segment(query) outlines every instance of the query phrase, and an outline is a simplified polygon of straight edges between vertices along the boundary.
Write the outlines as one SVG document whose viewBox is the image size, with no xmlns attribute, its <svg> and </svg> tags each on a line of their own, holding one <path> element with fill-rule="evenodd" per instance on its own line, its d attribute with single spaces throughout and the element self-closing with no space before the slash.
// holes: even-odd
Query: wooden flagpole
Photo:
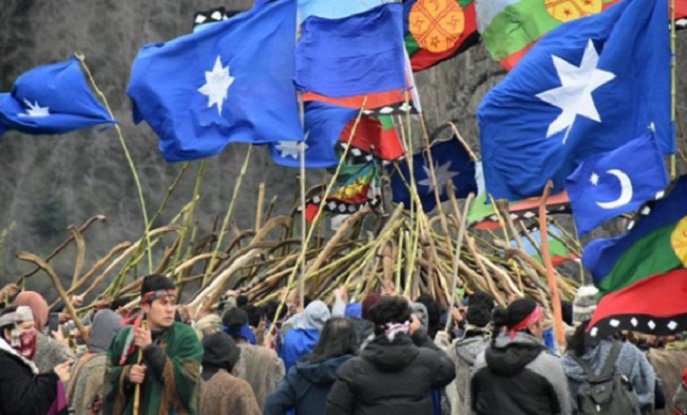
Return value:
<svg viewBox="0 0 687 415">
<path fill-rule="evenodd" d="M 674 128 L 676 119 L 676 39 L 675 16 L 676 18 L 675 9 L 675 0 L 669 0 L 670 24 L 670 36 L 671 58 L 671 127 Z M 670 158 L 670 175 L 671 179 L 675 179 L 677 175 L 676 160 L 676 155 L 672 154 Z"/>
<path fill-rule="evenodd" d="M 301 268 L 298 281 L 299 301 L 301 308 L 305 309 L 305 282 L 306 264 L 305 255 L 307 251 L 307 243 L 306 236 L 307 230 L 306 207 L 306 200 L 305 196 L 306 190 L 305 163 L 305 141 L 300 142 L 300 200 L 302 212 L 301 217 L 301 236 L 302 240 L 301 247 L 301 256 L 304 258 L 301 262 Z"/>
<path fill-rule="evenodd" d="M 544 189 L 539 206 L 539 221 L 541 236 L 541 254 L 545 265 L 548 285 L 551 297 L 552 308 L 554 313 L 554 318 L 555 336 L 558 344 L 561 350 L 566 346 L 566 340 L 564 334 L 560 296 L 549 249 L 548 234 L 547 210 L 546 206 L 553 187 L 553 181 L 548 181 Z"/>
<path fill-rule="evenodd" d="M 113 126 L 117 134 L 134 179 L 135 184 L 137 188 L 145 227 L 144 239 L 146 239 L 148 263 L 148 273 L 153 274 L 153 266 L 151 244 L 149 235 L 150 231 L 150 222 L 148 218 L 147 210 L 145 200 L 141 183 L 133 160 L 126 144 L 120 125 L 115 122 Z M 93 88 L 102 101 L 110 117 L 114 120 L 114 115 L 107 99 L 102 91 L 98 87 L 89 68 L 86 64 L 84 55 L 79 53 L 75 53 L 76 58 L 80 61 L 81 65 L 89 80 Z"/>
</svg>

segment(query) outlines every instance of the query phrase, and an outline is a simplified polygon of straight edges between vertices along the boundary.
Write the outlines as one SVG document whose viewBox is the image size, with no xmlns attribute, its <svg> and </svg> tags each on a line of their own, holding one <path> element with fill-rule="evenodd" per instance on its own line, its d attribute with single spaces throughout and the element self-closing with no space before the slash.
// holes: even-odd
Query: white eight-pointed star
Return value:
<svg viewBox="0 0 687 415">
<path fill-rule="evenodd" d="M 597 186 L 599 181 L 599 177 L 594 171 L 591 175 L 590 179 L 590 183 L 594 186 Z"/>
<path fill-rule="evenodd" d="M 25 117 L 38 118 L 47 117 L 50 115 L 49 108 L 40 106 L 37 101 L 32 104 L 29 100 L 24 99 L 24 103 L 27 108 L 26 113 L 17 114 L 21 117 Z"/>
<path fill-rule="evenodd" d="M 449 161 L 444 164 L 437 167 L 435 167 L 435 172 L 436 182 L 439 188 L 441 193 L 443 193 L 447 182 L 460 174 L 460 172 L 450 170 L 451 165 L 451 161 Z M 428 193 L 434 191 L 434 184 L 431 179 L 431 171 L 427 165 L 422 165 L 423 169 L 426 176 L 426 179 L 418 180 L 418 184 L 429 187 Z"/>
<path fill-rule="evenodd" d="M 580 115 L 597 122 L 601 122 L 601 118 L 595 105 L 592 94 L 596 89 L 614 79 L 616 75 L 608 71 L 602 70 L 597 68 L 599 56 L 590 38 L 587 44 L 579 68 L 557 56 L 551 56 L 562 86 L 537 94 L 538 98 L 545 102 L 562 110 L 561 114 L 550 124 L 547 133 L 547 138 L 571 128 L 577 116 Z M 566 134 L 563 143 L 568 139 Z"/>
<path fill-rule="evenodd" d="M 215 105 L 217 106 L 218 113 L 221 117 L 224 101 L 226 100 L 229 87 L 231 86 L 235 79 L 234 77 L 230 76 L 229 69 L 229 65 L 223 67 L 220 57 L 218 55 L 212 71 L 206 71 L 205 74 L 206 83 L 202 87 L 198 89 L 200 93 L 208 97 L 208 102 L 207 109 Z"/>
<path fill-rule="evenodd" d="M 291 157 L 294 159 L 299 159 L 300 153 L 300 148 L 301 142 L 297 141 L 279 141 L 276 147 L 280 154 L 282 158 L 286 158 Z M 305 150 L 307 150 L 309 146 L 305 143 Z"/>
</svg>

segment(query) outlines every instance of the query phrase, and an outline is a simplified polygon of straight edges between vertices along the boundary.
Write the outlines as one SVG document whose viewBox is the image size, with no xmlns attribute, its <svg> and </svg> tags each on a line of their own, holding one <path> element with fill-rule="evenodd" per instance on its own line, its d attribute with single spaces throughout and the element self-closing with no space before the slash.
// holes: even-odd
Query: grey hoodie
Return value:
<svg viewBox="0 0 687 415">
<path fill-rule="evenodd" d="M 93 353 L 105 353 L 107 352 L 112 341 L 122 327 L 120 324 L 121 319 L 120 315 L 109 309 L 105 309 L 96 313 L 91 327 L 89 351 Z"/>
<path fill-rule="evenodd" d="M 615 365 L 616 373 L 626 376 L 634 388 L 643 414 L 652 414 L 654 406 L 656 375 L 646 356 L 633 344 L 625 342 L 621 350 Z M 578 409 L 576 399 L 579 386 L 587 380 L 582 368 L 571 356 L 569 351 L 561 358 L 560 362 L 568 381 L 573 413 Z M 604 339 L 595 347 L 587 351 L 582 359 L 590 364 L 598 375 L 603 365 L 610 352 L 613 342 Z"/>
<path fill-rule="evenodd" d="M 330 310 L 324 302 L 317 300 L 311 302 L 305 309 L 300 318 L 296 319 L 293 325 L 293 328 L 298 329 L 314 329 L 321 330 L 326 322 L 331 316 Z"/>
</svg>

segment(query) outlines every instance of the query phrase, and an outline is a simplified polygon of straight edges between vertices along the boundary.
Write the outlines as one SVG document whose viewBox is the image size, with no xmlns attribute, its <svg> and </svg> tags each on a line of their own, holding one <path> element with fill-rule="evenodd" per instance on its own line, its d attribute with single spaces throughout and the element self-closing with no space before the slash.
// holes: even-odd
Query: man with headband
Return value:
<svg viewBox="0 0 687 415">
<path fill-rule="evenodd" d="M 515 415 L 567 415 L 571 414 L 567 380 L 558 359 L 548 353 L 548 349 L 542 344 L 543 332 L 543 308 L 530 298 L 520 298 L 511 303 L 506 309 L 499 308 L 494 311 L 493 318 L 497 335 L 485 352 L 478 356 L 473 369 L 470 382 L 472 412 L 478 415 L 504 414 Z"/>
<path fill-rule="evenodd" d="M 25 306 L 6 309 L 0 318 L 0 414 L 49 415 L 59 415 L 66 414 L 68 409 L 64 384 L 69 381 L 71 361 L 59 365 L 46 373 L 40 374 L 32 359 L 36 350 L 36 340 L 37 332 L 33 314 L 30 308 Z"/>
<path fill-rule="evenodd" d="M 109 367 L 106 373 L 106 397 L 104 413 L 108 415 L 133 414 L 136 405 L 140 415 L 166 414 L 171 415 L 194 415 L 200 413 L 198 408 L 201 364 L 203 352 L 202 346 L 195 332 L 191 327 L 175 321 L 176 290 L 173 282 L 164 276 L 155 274 L 144 278 L 141 291 L 141 310 L 144 314 L 130 327 L 122 329 L 111 345 L 108 354 Z"/>
</svg>

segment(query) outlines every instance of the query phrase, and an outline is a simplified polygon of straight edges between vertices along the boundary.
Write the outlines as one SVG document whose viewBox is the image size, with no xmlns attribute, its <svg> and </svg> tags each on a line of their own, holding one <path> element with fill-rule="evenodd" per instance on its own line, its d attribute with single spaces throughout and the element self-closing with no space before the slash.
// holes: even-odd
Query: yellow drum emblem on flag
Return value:
<svg viewBox="0 0 687 415">
<path fill-rule="evenodd" d="M 409 29 L 418 44 L 421 48 L 434 53 L 440 53 L 453 49 L 464 32 L 465 24 L 465 19 L 463 10 L 456 0 L 418 0 L 413 6 L 409 15 Z"/>
<path fill-rule="evenodd" d="M 603 0 L 545 0 L 545 6 L 548 13 L 555 19 L 562 22 L 567 22 L 582 17 L 598 13 L 602 11 L 603 4 Z"/>
<path fill-rule="evenodd" d="M 673 231 L 671 235 L 671 245 L 673 249 L 675 254 L 680 261 L 684 266 L 687 266 L 687 216 L 681 219 Z"/>
</svg>

